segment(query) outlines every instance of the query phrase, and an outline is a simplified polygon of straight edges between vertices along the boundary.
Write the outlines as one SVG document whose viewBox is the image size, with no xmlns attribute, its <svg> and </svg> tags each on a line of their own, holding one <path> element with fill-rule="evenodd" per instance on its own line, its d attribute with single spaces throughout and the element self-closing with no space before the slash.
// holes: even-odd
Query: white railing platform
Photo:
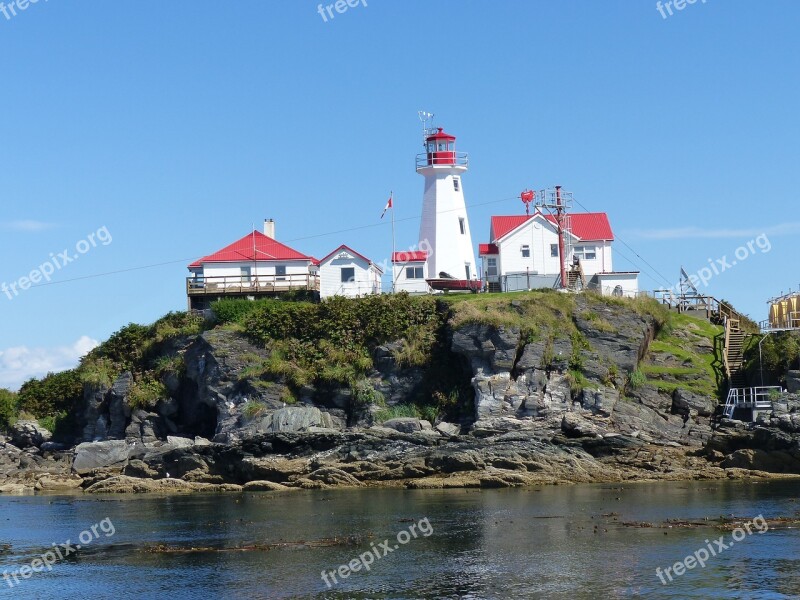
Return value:
<svg viewBox="0 0 800 600">
<path fill-rule="evenodd" d="M 723 412 L 724 416 L 728 418 L 732 418 L 737 408 L 748 408 L 754 410 L 772 410 L 773 406 L 773 401 L 771 397 L 775 392 L 782 393 L 782 388 L 778 386 L 765 386 L 763 387 L 735 388 L 730 389 L 726 401 Z"/>
</svg>

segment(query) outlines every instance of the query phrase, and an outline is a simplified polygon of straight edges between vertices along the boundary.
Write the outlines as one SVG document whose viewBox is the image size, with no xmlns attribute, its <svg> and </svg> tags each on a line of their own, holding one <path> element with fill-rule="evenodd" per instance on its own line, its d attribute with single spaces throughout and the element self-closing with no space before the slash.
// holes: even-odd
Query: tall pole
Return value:
<svg viewBox="0 0 800 600">
<path fill-rule="evenodd" d="M 559 253 L 560 265 L 561 288 L 563 289 L 567 288 L 566 272 L 565 265 L 565 258 L 564 229 L 563 225 L 564 217 L 564 209 L 561 196 L 561 186 L 555 186 L 556 192 L 557 217 Z"/>
<path fill-rule="evenodd" d="M 396 250 L 395 239 L 395 215 L 393 199 L 393 191 L 390 191 L 390 195 L 392 232 L 392 262 L 394 259 Z M 395 293 L 395 279 L 393 275 L 392 280 L 392 293 Z"/>
</svg>

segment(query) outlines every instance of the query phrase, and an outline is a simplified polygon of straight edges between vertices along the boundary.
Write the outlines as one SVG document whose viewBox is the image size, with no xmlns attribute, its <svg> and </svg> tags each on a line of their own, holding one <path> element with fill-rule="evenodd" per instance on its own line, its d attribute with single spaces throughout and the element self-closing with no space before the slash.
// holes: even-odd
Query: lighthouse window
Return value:
<svg viewBox="0 0 800 600">
<path fill-rule="evenodd" d="M 530 256 L 530 246 L 528 245 L 522 245 L 521 248 L 521 254 L 523 258 L 529 258 Z"/>
<path fill-rule="evenodd" d="M 423 271 L 423 267 L 406 267 L 406 279 L 423 279 L 424 277 Z"/>
<path fill-rule="evenodd" d="M 445 149 L 445 144 L 440 142 L 438 145 L 438 151 L 444 151 Z"/>
<path fill-rule="evenodd" d="M 447 147 L 448 151 L 453 151 L 454 149 L 454 144 L 451 140 L 451 142 L 448 142 Z"/>
<path fill-rule="evenodd" d="M 464 218 L 459 218 L 459 221 L 460 231 L 462 235 L 465 235 L 466 231 L 465 220 Z"/>
<path fill-rule="evenodd" d="M 454 177 L 453 180 L 454 189 L 457 193 L 459 191 L 460 187 L 460 181 L 458 177 Z"/>
<path fill-rule="evenodd" d="M 432 143 L 428 143 L 428 152 L 434 152 L 435 150 L 435 144 L 431 142 Z"/>
<path fill-rule="evenodd" d="M 347 267 L 341 269 L 341 283 L 347 283 L 355 281 L 355 271 L 354 267 Z"/>
</svg>

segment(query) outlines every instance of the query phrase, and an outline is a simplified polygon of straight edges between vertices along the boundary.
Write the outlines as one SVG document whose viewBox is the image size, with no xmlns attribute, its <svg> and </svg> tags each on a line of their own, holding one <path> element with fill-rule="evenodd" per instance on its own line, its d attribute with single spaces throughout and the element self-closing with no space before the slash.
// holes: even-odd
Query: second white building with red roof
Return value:
<svg viewBox="0 0 800 600">
<path fill-rule="evenodd" d="M 483 277 L 489 291 L 511 291 L 560 287 L 559 235 L 555 217 L 537 210 L 531 215 L 492 216 L 489 235 L 490 242 L 479 245 Z M 631 271 L 619 272 L 613 270 L 613 248 L 614 236 L 606 213 L 573 213 L 568 215 L 564 249 L 567 265 L 580 266 L 585 287 L 594 288 L 605 294 L 632 296 L 638 293 L 638 272 Z"/>
</svg>

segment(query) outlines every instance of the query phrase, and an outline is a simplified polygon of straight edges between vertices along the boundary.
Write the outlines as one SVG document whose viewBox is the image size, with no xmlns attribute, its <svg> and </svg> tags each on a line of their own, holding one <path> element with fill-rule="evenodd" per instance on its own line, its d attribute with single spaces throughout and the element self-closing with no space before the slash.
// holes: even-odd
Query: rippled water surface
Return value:
<svg viewBox="0 0 800 600">
<path fill-rule="evenodd" d="M 775 529 L 748 537 L 665 586 L 655 574 L 723 535 L 729 543 L 731 533 L 709 528 L 670 528 L 633 526 L 673 519 L 699 519 L 733 515 L 744 518 L 800 516 L 800 480 L 763 483 L 703 482 L 543 487 L 526 490 L 353 490 L 213 495 L 101 497 L 71 496 L 0 497 L 0 569 L 12 574 L 57 544 L 77 541 L 81 531 L 94 539 L 48 572 L 35 573 L 12 588 L 1 580 L 0 598 L 232 598 L 619 598 L 640 596 L 662 598 L 800 598 L 800 535 L 797 529 Z M 392 552 L 374 561 L 369 572 L 362 569 L 328 588 L 320 572 L 334 570 L 388 539 Z M 417 524 L 417 536 L 403 545 L 397 542 L 397 534 Z M 108 517 L 115 532 L 109 537 L 103 528 L 89 529 Z"/>
</svg>

